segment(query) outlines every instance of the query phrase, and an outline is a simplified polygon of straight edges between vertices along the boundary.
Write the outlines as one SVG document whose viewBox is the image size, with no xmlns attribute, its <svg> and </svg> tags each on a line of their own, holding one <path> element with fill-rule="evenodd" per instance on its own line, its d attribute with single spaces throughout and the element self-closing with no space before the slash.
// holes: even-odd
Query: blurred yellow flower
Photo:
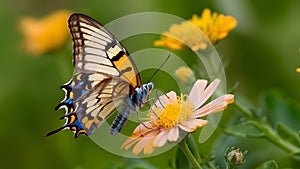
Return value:
<svg viewBox="0 0 300 169">
<path fill-rule="evenodd" d="M 23 43 L 27 51 L 35 55 L 39 55 L 53 50 L 58 48 L 64 45 L 69 36 L 69 32 L 67 22 L 68 18 L 71 14 L 71 12 L 67 10 L 60 10 L 54 12 L 47 16 L 41 19 L 36 19 L 32 17 L 25 17 L 20 20 L 20 30 L 23 34 L 25 39 Z"/>
<path fill-rule="evenodd" d="M 296 70 L 299 74 L 300 72 L 300 68 L 296 68 Z"/>
<path fill-rule="evenodd" d="M 220 40 L 226 37 L 230 31 L 236 27 L 237 23 L 236 19 L 231 16 L 224 16 L 223 14 L 211 13 L 210 9 L 204 9 L 200 18 L 195 13 L 190 20 L 183 22 L 179 24 L 175 24 L 171 25 L 169 31 L 163 33 L 160 40 L 155 41 L 154 44 L 156 46 L 165 46 L 171 49 L 178 50 L 184 49 L 186 46 L 190 47 L 193 51 L 202 50 L 206 49 L 209 42 L 206 41 L 202 34 L 198 34 L 200 29 L 208 38 L 211 42 L 213 44 L 217 43 Z"/>
<path fill-rule="evenodd" d="M 188 83 L 191 79 L 192 80 L 193 75 L 193 71 L 188 67 L 184 66 L 179 67 L 177 70 L 176 68 L 175 74 L 178 79 L 182 82 L 184 83 Z"/>
<path fill-rule="evenodd" d="M 222 14 L 213 13 L 208 9 L 204 9 L 201 17 L 197 16 L 198 15 L 193 15 L 191 20 L 189 21 L 198 27 L 199 29 L 203 31 L 205 35 L 209 38 L 212 43 L 214 44 L 227 36 L 229 32 L 237 26 L 237 22 L 236 19 L 230 16 L 225 16 Z"/>
</svg>

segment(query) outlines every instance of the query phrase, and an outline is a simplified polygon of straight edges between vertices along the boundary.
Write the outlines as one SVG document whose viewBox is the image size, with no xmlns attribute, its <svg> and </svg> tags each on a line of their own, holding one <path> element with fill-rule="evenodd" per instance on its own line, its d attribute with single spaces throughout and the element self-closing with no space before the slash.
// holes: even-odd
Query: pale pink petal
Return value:
<svg viewBox="0 0 300 169">
<path fill-rule="evenodd" d="M 168 136 L 168 134 L 169 130 L 167 129 L 163 129 L 157 136 L 153 142 L 154 147 L 161 147 L 166 143 Z"/>
<path fill-rule="evenodd" d="M 147 137 L 142 138 L 134 147 L 132 151 L 132 153 L 136 155 L 140 153 L 147 144 L 150 140 L 151 142 L 151 139 L 157 135 L 158 131 L 159 130 L 154 130 L 154 131 L 149 133 L 147 136 Z"/>
<path fill-rule="evenodd" d="M 187 132 L 192 132 L 196 129 L 193 129 L 194 125 L 195 121 L 194 123 L 195 119 L 189 119 L 185 121 L 180 123 L 179 126 L 181 129 Z"/>
<path fill-rule="evenodd" d="M 121 149 L 123 149 L 127 150 L 133 145 L 140 140 L 142 139 L 138 137 L 136 138 L 130 137 L 122 144 Z"/>
<path fill-rule="evenodd" d="M 175 92 L 174 91 L 170 91 L 170 92 L 159 97 L 157 101 L 155 102 L 154 106 L 160 108 L 165 108 L 165 105 L 170 103 L 169 98 L 170 98 L 175 101 L 177 100 L 177 96 Z"/>
<path fill-rule="evenodd" d="M 176 101 L 177 101 L 177 94 L 173 91 L 170 92 L 166 94 L 171 100 Z"/>
<path fill-rule="evenodd" d="M 173 142 L 177 141 L 179 136 L 179 131 L 178 127 L 174 127 L 172 128 L 171 128 L 168 134 L 168 141 Z"/>
<path fill-rule="evenodd" d="M 199 105 L 197 104 L 201 102 L 199 101 L 201 101 L 199 96 L 201 95 L 201 92 L 202 94 L 207 84 L 207 80 L 197 80 L 194 84 L 189 94 L 189 98 L 191 102 L 195 105 Z"/>
<path fill-rule="evenodd" d="M 145 131 L 146 132 L 148 130 L 153 128 L 152 124 L 150 123 L 152 122 L 146 121 L 148 122 L 144 122 L 138 125 L 133 132 L 134 133 L 138 133 L 136 132 L 144 133 L 140 131 Z"/>
<path fill-rule="evenodd" d="M 151 127 L 149 124 L 151 122 L 146 122 L 143 124 L 139 124 L 133 132 L 131 136 L 125 141 L 121 147 L 123 149 L 128 149 L 134 144 L 138 141 L 144 138 L 146 138 L 151 137 L 151 133 L 156 131 L 160 131 L 156 128 L 146 128 L 144 125 L 148 125 Z"/>
<path fill-rule="evenodd" d="M 202 127 L 208 123 L 208 121 L 206 120 L 200 119 L 196 119 L 197 122 L 196 123 L 197 128 L 198 128 Z"/>
<path fill-rule="evenodd" d="M 160 131 L 157 129 L 148 129 L 147 132 L 141 131 L 137 131 L 139 132 L 134 133 L 129 137 L 128 138 L 123 144 L 121 147 L 122 149 L 126 149 L 126 150 L 128 149 L 134 144 L 139 141 L 143 139 L 149 139 L 147 138 L 152 137 L 153 131 L 154 133 Z"/>
<path fill-rule="evenodd" d="M 132 153 L 136 155 L 140 153 L 148 142 L 148 140 L 147 139 L 143 139 L 139 141 L 134 147 L 132 151 Z"/>
<path fill-rule="evenodd" d="M 180 127 L 181 128 L 187 132 L 192 132 L 196 130 L 196 129 L 201 127 L 207 124 L 208 122 L 207 120 L 199 119 L 190 119 L 188 120 L 183 122 L 179 125 Z"/>
<path fill-rule="evenodd" d="M 197 108 L 198 108 L 204 104 L 211 96 L 215 91 L 217 88 L 220 82 L 220 80 L 219 79 L 215 79 L 202 93 L 199 93 L 198 99 L 194 101 L 193 101 L 190 97 L 190 99 L 194 104 L 196 109 Z M 193 99 L 197 98 L 197 97 L 196 95 Z M 194 102 L 197 101 L 199 102 Z M 197 100 L 201 100 L 199 101 Z"/>
<path fill-rule="evenodd" d="M 155 138 L 156 137 L 152 137 L 149 141 L 144 148 L 144 154 L 147 154 L 145 155 L 150 154 L 154 151 L 155 147 L 153 146 L 153 142 Z"/>
<path fill-rule="evenodd" d="M 198 118 L 201 117 L 206 116 L 213 113 L 219 112 L 223 110 L 227 107 L 227 105 L 234 102 L 234 95 L 230 94 L 226 94 L 226 95 L 221 96 L 214 100 L 209 103 L 198 110 L 197 111 L 196 113 Z"/>
<path fill-rule="evenodd" d="M 193 132 L 193 130 L 192 130 L 187 126 L 180 124 L 179 123 L 179 127 L 183 130 L 187 132 Z"/>
<path fill-rule="evenodd" d="M 134 133 L 129 137 L 128 137 L 126 141 L 125 141 L 121 147 L 122 149 L 126 149 L 126 150 L 130 148 L 131 146 L 137 142 L 142 139 L 143 134 L 140 134 Z"/>
</svg>

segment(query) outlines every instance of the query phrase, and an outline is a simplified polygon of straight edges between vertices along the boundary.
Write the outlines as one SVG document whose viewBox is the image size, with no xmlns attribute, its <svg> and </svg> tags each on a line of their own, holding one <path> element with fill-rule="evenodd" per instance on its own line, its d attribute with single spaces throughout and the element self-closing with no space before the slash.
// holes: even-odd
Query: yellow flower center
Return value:
<svg viewBox="0 0 300 169">
<path fill-rule="evenodd" d="M 153 111 L 150 116 L 156 116 L 156 120 L 151 121 L 152 125 L 159 128 L 170 128 L 176 126 L 182 122 L 186 121 L 192 114 L 195 109 L 193 104 L 189 100 L 187 95 L 182 95 L 177 97 L 177 101 L 176 101 L 169 99 L 170 103 L 165 105 L 165 108 L 156 108 L 152 109 Z"/>
</svg>

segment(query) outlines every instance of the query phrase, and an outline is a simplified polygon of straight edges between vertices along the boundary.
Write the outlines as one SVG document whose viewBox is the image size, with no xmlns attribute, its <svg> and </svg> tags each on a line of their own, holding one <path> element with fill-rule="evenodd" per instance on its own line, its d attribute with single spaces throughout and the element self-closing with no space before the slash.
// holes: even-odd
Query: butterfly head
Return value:
<svg viewBox="0 0 300 169">
<path fill-rule="evenodd" d="M 154 87 L 154 84 L 151 82 L 150 82 L 146 84 L 143 84 L 142 88 L 143 92 L 147 94 L 147 95 L 151 92 Z"/>
<path fill-rule="evenodd" d="M 136 87 L 135 89 L 135 93 L 136 94 L 132 95 L 131 99 L 132 103 L 131 101 L 131 107 L 137 111 L 147 102 L 147 98 L 149 94 L 152 90 L 154 86 L 155 85 L 151 82 L 150 82 L 146 84 L 144 84 L 140 87 Z"/>
<path fill-rule="evenodd" d="M 152 82 L 148 82 L 150 83 L 143 84 L 141 90 L 141 103 L 142 103 L 140 107 L 141 107 L 147 102 L 147 98 L 150 93 L 154 87 L 154 84 Z"/>
</svg>

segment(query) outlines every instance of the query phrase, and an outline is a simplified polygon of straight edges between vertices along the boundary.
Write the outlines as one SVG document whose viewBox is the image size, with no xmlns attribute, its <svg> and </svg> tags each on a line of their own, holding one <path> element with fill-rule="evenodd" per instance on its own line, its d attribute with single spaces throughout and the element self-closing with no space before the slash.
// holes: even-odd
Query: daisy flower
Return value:
<svg viewBox="0 0 300 169">
<path fill-rule="evenodd" d="M 167 141 L 172 142 L 176 142 L 179 138 L 179 134 L 180 130 L 189 133 L 194 131 L 198 128 L 202 127 L 208 123 L 208 121 L 201 118 L 213 113 L 219 112 L 225 109 L 227 105 L 234 102 L 234 95 L 230 94 L 223 95 L 210 102 L 205 104 L 216 90 L 220 82 L 220 79 L 215 79 L 211 84 L 207 86 L 207 80 L 197 80 L 190 91 L 189 95 L 183 94 L 177 96 L 175 92 L 173 91 L 159 97 L 155 104 L 150 108 L 149 115 L 149 120 L 137 126 L 130 137 L 126 140 L 122 146 L 122 148 L 126 150 L 133 146 L 133 154 L 137 155 L 143 150 L 144 154 L 151 154 L 155 148 L 163 146 Z"/>
</svg>

